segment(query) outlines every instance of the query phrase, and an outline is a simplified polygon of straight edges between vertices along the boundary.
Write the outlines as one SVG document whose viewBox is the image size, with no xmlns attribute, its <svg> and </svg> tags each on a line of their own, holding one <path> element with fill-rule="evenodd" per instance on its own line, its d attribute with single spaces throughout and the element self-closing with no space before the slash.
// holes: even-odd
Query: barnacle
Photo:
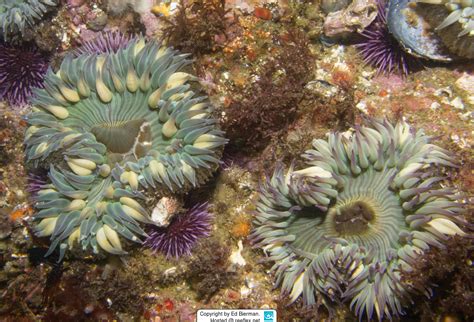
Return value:
<svg viewBox="0 0 474 322">
<path fill-rule="evenodd" d="M 321 297 L 326 304 L 342 299 L 348 301 L 360 319 L 365 313 L 369 320 L 375 311 L 379 319 L 403 313 L 403 306 L 411 291 L 405 288 L 400 280 L 401 272 L 413 270 L 414 263 L 421 254 L 433 247 L 442 247 L 447 237 L 455 234 L 464 235 L 462 228 L 464 207 L 459 200 L 460 195 L 455 189 L 441 186 L 442 177 L 437 176 L 435 171 L 439 166 L 454 167 L 454 161 L 447 151 L 431 143 L 429 138 L 420 130 L 415 133 L 406 122 L 399 122 L 394 126 L 386 121 L 371 120 L 372 126 L 357 127 L 353 133 L 330 133 L 327 141 L 319 139 L 313 141 L 314 148 L 303 155 L 308 166 L 298 171 L 292 165 L 285 174 L 283 166 L 278 165 L 272 177 L 262 183 L 258 200 L 256 204 L 257 212 L 251 237 L 257 247 L 262 247 L 269 255 L 268 260 L 275 262 L 273 269 L 276 275 L 276 284 L 281 285 L 283 294 L 289 295 L 291 302 L 301 296 L 306 305 L 316 304 L 316 297 Z M 427 285 L 421 292 L 430 293 Z"/>
<path fill-rule="evenodd" d="M 194 76 L 180 70 L 191 62 L 176 51 L 154 42 L 147 42 L 142 38 L 137 38 L 115 53 L 96 55 L 67 56 L 56 74 L 49 70 L 45 80 L 45 88 L 36 90 L 33 111 L 28 117 L 29 127 L 25 134 L 26 158 L 38 168 L 48 163 L 51 183 L 42 187 L 36 198 L 36 232 L 38 236 L 50 236 L 51 244 L 48 254 L 59 247 L 61 259 L 67 248 L 79 241 L 84 249 L 92 248 L 96 253 L 101 249 L 114 254 L 125 254 L 119 235 L 135 242 L 141 242 L 140 237 L 147 237 L 139 223 L 153 224 L 144 202 L 159 192 L 184 192 L 203 183 L 217 166 L 223 145 L 227 142 L 211 114 L 212 109 L 205 96 L 196 96 L 188 82 L 197 80 Z"/>
<path fill-rule="evenodd" d="M 57 5 L 57 0 L 0 0 L 0 35 L 6 40 L 12 36 L 18 34 L 23 34 L 27 26 L 31 27 L 47 12 L 53 7 Z"/>
</svg>

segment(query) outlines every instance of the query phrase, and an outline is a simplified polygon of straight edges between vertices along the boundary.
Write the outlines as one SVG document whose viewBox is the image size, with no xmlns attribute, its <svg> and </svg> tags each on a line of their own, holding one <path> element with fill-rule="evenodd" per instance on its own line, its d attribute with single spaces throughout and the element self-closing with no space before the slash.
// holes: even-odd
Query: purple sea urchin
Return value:
<svg viewBox="0 0 474 322">
<path fill-rule="evenodd" d="M 23 106 L 28 102 L 32 95 L 33 88 L 42 88 L 44 77 L 48 67 L 48 58 L 33 45 L 28 45 L 16 46 L 0 42 L 0 98 L 8 101 L 13 106 Z"/>
<path fill-rule="evenodd" d="M 122 49 L 126 47 L 133 37 L 129 35 L 124 34 L 119 31 L 108 31 L 99 34 L 96 38 L 86 42 L 80 47 L 74 51 L 74 55 L 77 57 L 83 54 L 105 54 L 116 53 L 120 49 Z"/>
<path fill-rule="evenodd" d="M 176 215 L 167 227 L 152 227 L 145 244 L 156 252 L 161 252 L 168 258 L 174 257 L 178 258 L 184 255 L 190 255 L 192 249 L 200 238 L 209 236 L 211 228 L 211 214 L 207 212 L 207 203 L 193 206 L 187 213 Z"/>
<path fill-rule="evenodd" d="M 269 255 L 268 260 L 275 262 L 272 269 L 276 275 L 276 284 L 282 286 L 282 293 L 289 296 L 292 302 L 301 296 L 304 303 L 310 306 L 315 304 L 317 296 L 327 305 L 340 299 L 348 301 L 359 317 L 366 315 L 370 321 L 374 311 L 379 319 L 403 313 L 403 306 L 411 290 L 406 289 L 401 282 L 401 272 L 411 272 L 419 255 L 434 247 L 442 247 L 449 235 L 465 235 L 459 226 L 465 224 L 462 215 L 466 208 L 458 201 L 460 196 L 457 190 L 438 184 L 444 179 L 435 175 L 435 166 L 454 166 L 454 159 L 447 151 L 431 143 L 429 138 L 421 130 L 416 132 L 405 122 L 399 122 L 394 126 L 388 122 L 372 120 L 370 127 L 360 126 L 351 134 L 333 133 L 329 134 L 328 140 L 313 140 L 314 150 L 307 151 L 303 156 L 309 167 L 296 171 L 292 165 L 285 174 L 282 166 L 277 167 L 272 177 L 264 181 L 260 189 L 260 197 L 256 204 L 257 212 L 251 237 L 256 247 L 262 247 Z M 423 285 L 419 291 L 429 294 L 429 286 Z"/>
<path fill-rule="evenodd" d="M 385 0 L 377 0 L 378 12 L 376 19 L 361 33 L 363 40 L 356 45 L 363 57 L 365 63 L 369 64 L 377 68 L 377 73 L 389 73 L 396 72 L 407 75 L 411 68 L 420 64 L 417 58 L 410 55 L 404 50 L 390 32 L 387 25 L 387 8 Z"/>
</svg>

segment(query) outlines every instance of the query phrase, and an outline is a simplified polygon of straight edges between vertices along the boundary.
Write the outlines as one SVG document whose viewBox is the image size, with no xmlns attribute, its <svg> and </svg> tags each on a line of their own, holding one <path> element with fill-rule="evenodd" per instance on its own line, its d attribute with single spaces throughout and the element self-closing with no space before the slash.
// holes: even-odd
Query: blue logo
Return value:
<svg viewBox="0 0 474 322">
<path fill-rule="evenodd" d="M 272 322 L 276 321 L 274 319 L 274 311 L 264 311 L 264 322 Z"/>
</svg>

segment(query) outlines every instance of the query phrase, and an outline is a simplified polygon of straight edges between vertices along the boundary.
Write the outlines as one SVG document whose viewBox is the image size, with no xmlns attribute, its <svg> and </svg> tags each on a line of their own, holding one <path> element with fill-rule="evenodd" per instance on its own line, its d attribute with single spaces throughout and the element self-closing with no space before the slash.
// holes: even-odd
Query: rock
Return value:
<svg viewBox="0 0 474 322">
<path fill-rule="evenodd" d="M 12 226 L 8 216 L 8 213 L 1 211 L 0 214 L 2 215 L 0 218 L 0 240 L 6 239 L 7 238 L 11 235 L 12 231 Z"/>
<path fill-rule="evenodd" d="M 237 267 L 246 265 L 246 262 L 241 253 L 243 249 L 243 245 L 242 240 L 239 240 L 238 243 L 238 249 L 233 251 L 229 258 L 231 264 L 231 268 L 230 266 L 229 271 L 234 271 Z"/>
<path fill-rule="evenodd" d="M 345 38 L 355 32 L 360 32 L 373 22 L 377 15 L 377 0 L 354 0 L 346 9 L 331 13 L 326 17 L 323 28 L 325 36 L 331 38 Z"/>
<path fill-rule="evenodd" d="M 167 227 L 170 223 L 172 219 L 181 209 L 181 205 L 176 199 L 168 197 L 162 197 L 158 202 L 152 212 L 151 217 L 152 221 L 159 227 Z"/>
<path fill-rule="evenodd" d="M 474 75 L 470 75 L 466 73 L 465 74 L 456 80 L 455 85 L 457 88 L 466 92 L 470 95 L 474 95 Z"/>
<path fill-rule="evenodd" d="M 81 6 L 85 3 L 85 0 L 68 0 L 67 3 L 71 8 L 73 8 Z"/>
<path fill-rule="evenodd" d="M 107 23 L 107 18 L 108 20 L 107 14 L 101 10 L 95 11 L 97 10 L 95 10 L 90 13 L 87 16 L 88 21 L 87 22 L 87 27 L 92 30 L 95 31 L 99 31 L 103 30 Z"/>
<path fill-rule="evenodd" d="M 321 3 L 321 8 L 326 14 L 338 11 L 343 9 L 347 7 L 351 1 L 352 0 L 322 0 Z"/>
</svg>

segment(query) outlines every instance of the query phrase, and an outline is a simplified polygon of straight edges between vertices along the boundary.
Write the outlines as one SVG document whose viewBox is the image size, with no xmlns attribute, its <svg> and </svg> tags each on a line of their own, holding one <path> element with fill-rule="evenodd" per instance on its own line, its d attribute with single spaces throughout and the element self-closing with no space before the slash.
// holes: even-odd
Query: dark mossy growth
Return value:
<svg viewBox="0 0 474 322">
<path fill-rule="evenodd" d="M 427 305 L 420 305 L 412 306 L 411 311 L 408 315 L 415 315 L 420 317 L 416 320 L 427 321 L 435 321 L 437 317 L 447 315 L 454 316 L 463 321 L 474 321 L 474 265 L 472 261 L 474 254 L 474 245 L 472 239 L 466 238 L 456 237 L 451 240 L 446 242 L 446 248 L 441 250 L 434 249 L 417 260 L 417 264 L 414 268 L 413 272 L 404 274 L 403 279 L 404 283 L 416 289 L 424 286 L 437 285 L 433 289 L 433 296 L 428 300 L 422 294 L 413 301 L 420 303 L 427 302 Z"/>
<path fill-rule="evenodd" d="M 172 19 L 159 17 L 169 25 L 163 30 L 163 34 L 169 45 L 174 47 L 186 53 L 191 53 L 197 56 L 215 51 L 218 47 L 215 39 L 219 37 L 226 37 L 225 32 L 228 25 L 228 20 L 226 16 L 230 10 L 225 9 L 225 0 L 198 0 L 190 2 L 180 0 L 179 9 Z"/>
<path fill-rule="evenodd" d="M 230 249 L 222 242 L 206 238 L 195 252 L 195 256 L 190 261 L 187 271 L 189 275 L 187 278 L 190 283 L 192 289 L 196 292 L 198 299 L 207 302 L 221 289 L 232 285 L 236 278 L 236 273 L 228 271 L 229 264 Z"/>
<path fill-rule="evenodd" d="M 59 277 L 54 273 L 55 267 L 49 274 L 48 279 L 43 295 L 43 302 L 46 308 L 44 319 L 47 321 L 84 321 L 88 320 L 95 321 L 109 321 L 115 318 L 111 311 L 106 308 L 107 301 L 98 301 L 95 297 L 94 292 L 92 292 L 87 283 L 86 272 L 89 266 L 79 265 L 75 267 L 80 269 L 72 273 L 70 270 L 63 278 Z M 80 271 L 83 275 L 74 275 Z M 50 277 L 53 277 L 50 284 Z"/>
<path fill-rule="evenodd" d="M 231 148 L 238 149 L 245 149 L 246 153 L 262 151 L 272 138 L 286 132 L 287 128 L 295 118 L 298 105 L 302 99 L 304 86 L 311 79 L 314 66 L 312 56 L 308 47 L 308 43 L 303 33 L 297 30 L 293 30 L 280 36 L 277 42 L 281 43 L 281 48 L 274 58 L 271 58 L 262 65 L 254 83 L 246 88 L 241 98 L 235 97 L 226 111 L 226 121 L 222 124 L 230 141 Z"/>
<path fill-rule="evenodd" d="M 14 139 L 13 132 L 9 126 L 9 122 L 8 122 L 7 118 L 0 118 L 0 166 L 4 166 L 13 160 L 14 157 L 11 150 L 12 140 Z"/>
<path fill-rule="evenodd" d="M 97 297 L 101 303 L 110 303 L 110 308 L 116 312 L 121 312 L 134 315 L 132 316 L 141 316 L 144 310 L 144 303 L 141 295 L 144 290 L 140 287 L 139 280 L 136 276 L 120 274 L 118 270 L 111 270 L 113 271 L 106 274 L 102 273 L 102 278 L 105 275 L 109 275 L 105 280 L 97 279 L 94 281 L 95 285 L 94 289 L 97 291 Z"/>
<path fill-rule="evenodd" d="M 323 321 L 327 320 L 328 312 L 319 300 L 315 306 L 311 307 L 306 307 L 303 305 L 301 300 L 299 300 L 295 303 L 291 305 L 288 305 L 289 301 L 289 298 L 282 297 L 277 300 L 277 306 L 276 308 L 277 312 L 278 320 L 291 322 L 302 321 Z"/>
</svg>

